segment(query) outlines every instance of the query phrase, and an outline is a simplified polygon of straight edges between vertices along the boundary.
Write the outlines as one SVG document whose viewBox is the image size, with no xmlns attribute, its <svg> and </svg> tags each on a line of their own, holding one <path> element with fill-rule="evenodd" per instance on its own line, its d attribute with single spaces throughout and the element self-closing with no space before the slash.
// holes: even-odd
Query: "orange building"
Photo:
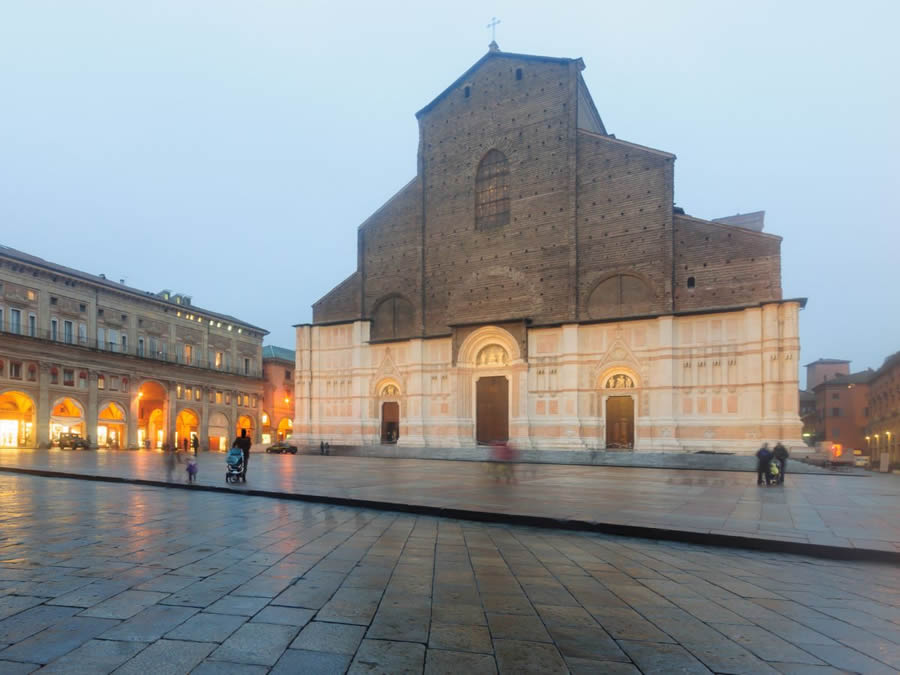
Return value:
<svg viewBox="0 0 900 675">
<path fill-rule="evenodd" d="M 295 362 L 295 351 L 275 346 L 264 346 L 262 355 L 264 384 L 263 409 L 261 417 L 262 435 L 261 439 L 264 444 L 268 444 L 285 439 L 291 435 L 293 428 L 294 400 L 293 377 Z"/>
<path fill-rule="evenodd" d="M 868 424 L 866 428 L 866 439 L 873 461 L 876 465 L 881 462 L 882 455 L 886 452 L 889 465 L 893 468 L 900 468 L 900 394 L 900 351 L 886 358 L 884 363 L 873 375 L 869 384 Z"/>
<path fill-rule="evenodd" d="M 816 440 L 839 443 L 847 450 L 860 450 L 867 455 L 866 429 L 868 418 L 868 408 L 869 384 L 874 372 L 870 369 L 858 373 L 844 374 L 837 374 L 822 381 L 813 388 L 816 398 Z"/>
</svg>

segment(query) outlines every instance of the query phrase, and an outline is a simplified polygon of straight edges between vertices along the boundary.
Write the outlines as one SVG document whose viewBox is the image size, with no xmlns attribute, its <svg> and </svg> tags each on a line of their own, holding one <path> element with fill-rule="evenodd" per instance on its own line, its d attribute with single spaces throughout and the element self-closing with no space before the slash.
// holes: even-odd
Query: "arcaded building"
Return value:
<svg viewBox="0 0 900 675">
<path fill-rule="evenodd" d="M 313 305 L 313 323 L 297 326 L 294 437 L 300 442 L 458 447 L 509 439 L 522 448 L 609 448 L 661 451 L 754 451 L 763 440 L 800 444 L 801 428 L 797 407 L 799 339 L 798 313 L 805 301 L 782 298 L 780 237 L 764 232 L 761 212 L 712 222 L 691 216 L 673 204 L 675 155 L 614 137 L 606 128 L 582 77 L 583 60 L 504 53 L 492 43 L 490 51 L 418 113 L 418 173 L 359 227 L 356 270 Z"/>
<path fill-rule="evenodd" d="M 11 248 L 0 246 L 0 447 L 46 447 L 67 432 L 89 439 L 91 445 L 111 448 L 181 446 L 196 436 L 202 449 L 225 450 L 242 428 L 259 441 L 263 394 L 262 340 L 267 331 L 238 319 L 195 306 L 189 296 L 168 291 L 145 292 L 116 281 L 59 265 Z"/>
</svg>

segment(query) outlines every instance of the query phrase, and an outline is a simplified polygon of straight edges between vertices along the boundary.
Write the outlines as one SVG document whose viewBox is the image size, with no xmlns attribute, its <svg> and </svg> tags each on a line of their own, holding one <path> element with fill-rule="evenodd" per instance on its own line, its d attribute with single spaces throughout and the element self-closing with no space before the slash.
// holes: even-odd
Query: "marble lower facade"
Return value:
<svg viewBox="0 0 900 675">
<path fill-rule="evenodd" d="M 531 326 L 525 321 L 454 327 L 450 336 L 370 342 L 370 321 L 298 326 L 293 439 L 300 444 L 371 445 L 386 443 L 422 447 L 468 447 L 505 438 L 522 449 L 603 449 L 686 452 L 707 451 L 751 453 L 764 441 L 802 446 L 797 404 L 799 348 L 798 315 L 802 302 L 787 300 L 722 312 L 540 327 Z"/>
</svg>

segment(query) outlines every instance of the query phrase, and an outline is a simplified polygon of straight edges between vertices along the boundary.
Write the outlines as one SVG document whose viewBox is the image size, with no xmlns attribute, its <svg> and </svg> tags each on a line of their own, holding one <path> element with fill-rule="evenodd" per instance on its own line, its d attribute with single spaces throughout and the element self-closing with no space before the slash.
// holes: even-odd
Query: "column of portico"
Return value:
<svg viewBox="0 0 900 675">
<path fill-rule="evenodd" d="M 256 419 L 254 427 L 254 443 L 262 443 L 262 418 L 264 406 L 263 394 L 259 393 L 257 397 L 257 404 Z M 270 425 L 272 425 L 272 421 L 270 418 Z"/>
<path fill-rule="evenodd" d="M 96 448 L 98 439 L 98 373 L 92 370 L 88 372 L 88 402 L 86 414 L 86 433 L 92 448 Z"/>
<path fill-rule="evenodd" d="M 127 439 L 125 448 L 134 448 L 138 447 L 138 440 L 137 436 L 138 422 L 140 411 L 140 399 L 139 395 L 140 391 L 139 388 L 131 395 L 127 423 Z"/>
<path fill-rule="evenodd" d="M 238 420 L 237 407 L 237 396 L 236 392 L 232 390 L 231 393 L 231 404 L 230 411 L 231 429 L 228 430 L 229 438 L 229 444 L 235 437 L 237 433 L 237 424 Z"/>
<path fill-rule="evenodd" d="M 167 387 L 166 415 L 165 424 L 166 433 L 164 442 L 174 447 L 175 441 L 176 403 L 175 389 L 176 385 L 174 382 L 168 382 Z"/>
<path fill-rule="evenodd" d="M 211 388 L 207 386 L 203 387 L 201 413 L 198 432 L 199 438 L 199 442 L 198 449 L 209 450 L 208 444 L 209 440 L 209 395 Z"/>
<path fill-rule="evenodd" d="M 36 414 L 36 425 L 35 436 L 37 447 L 42 448 L 48 447 L 50 438 L 49 429 L 50 418 L 49 383 L 49 375 L 50 365 L 42 363 L 39 366 L 39 391 Z"/>
</svg>

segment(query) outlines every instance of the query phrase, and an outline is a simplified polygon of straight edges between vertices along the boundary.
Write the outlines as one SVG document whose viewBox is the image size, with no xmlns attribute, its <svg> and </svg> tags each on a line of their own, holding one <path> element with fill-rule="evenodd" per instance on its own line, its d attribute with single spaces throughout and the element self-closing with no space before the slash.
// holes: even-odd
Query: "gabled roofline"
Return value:
<svg viewBox="0 0 900 675">
<path fill-rule="evenodd" d="M 643 151 L 673 160 L 678 158 L 674 154 L 664 151 L 619 139 L 611 135 L 605 135 L 596 133 L 582 128 L 576 130 L 582 134 L 598 139 L 621 145 Z"/>
<path fill-rule="evenodd" d="M 716 222 L 699 218 L 691 215 L 678 213 L 673 217 L 676 219 L 682 219 L 705 225 L 716 227 L 720 229 L 731 230 L 735 229 L 740 230 L 744 233 L 775 239 L 779 241 L 784 241 L 782 236 L 729 224 Z"/>
<path fill-rule="evenodd" d="M 584 66 L 582 58 L 552 57 L 498 51 L 489 51 L 477 61 L 459 77 L 424 107 L 416 113 L 416 117 L 420 118 L 426 113 L 435 107 L 448 93 L 459 85 L 490 58 L 511 58 L 519 60 L 527 60 L 551 63 L 566 64 L 574 62 L 580 62 L 582 69 Z"/>
<path fill-rule="evenodd" d="M 381 213 L 406 190 L 415 184 L 418 179 L 418 175 L 414 177 L 400 188 L 358 226 L 358 230 L 364 230 L 372 220 Z"/>
</svg>

